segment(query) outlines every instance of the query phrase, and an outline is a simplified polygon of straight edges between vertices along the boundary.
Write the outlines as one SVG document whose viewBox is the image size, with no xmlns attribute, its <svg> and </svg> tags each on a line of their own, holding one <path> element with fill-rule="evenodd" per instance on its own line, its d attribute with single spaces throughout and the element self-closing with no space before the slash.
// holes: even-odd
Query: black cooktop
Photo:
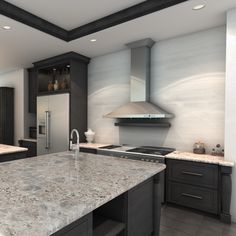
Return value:
<svg viewBox="0 0 236 236">
<path fill-rule="evenodd" d="M 172 148 L 161 147 L 147 146 L 141 146 L 139 147 L 127 150 L 127 152 L 132 152 L 148 154 L 159 155 L 164 156 L 176 150 Z"/>
<path fill-rule="evenodd" d="M 112 149 L 117 148 L 122 146 L 120 145 L 109 145 L 105 146 L 99 147 L 101 149 Z"/>
</svg>

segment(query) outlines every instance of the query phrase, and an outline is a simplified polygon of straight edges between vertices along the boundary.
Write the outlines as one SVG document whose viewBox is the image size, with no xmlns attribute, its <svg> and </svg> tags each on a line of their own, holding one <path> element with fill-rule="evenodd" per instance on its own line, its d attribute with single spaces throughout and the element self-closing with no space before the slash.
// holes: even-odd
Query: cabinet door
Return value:
<svg viewBox="0 0 236 236">
<path fill-rule="evenodd" d="M 88 222 L 86 221 L 84 222 L 83 222 L 77 226 L 73 228 L 69 231 L 64 234 L 64 236 L 88 236 Z"/>
<path fill-rule="evenodd" d="M 28 70 L 28 109 L 29 113 L 36 113 L 37 107 L 37 76 L 36 69 L 32 68 L 31 68 L 29 69 Z"/>
<path fill-rule="evenodd" d="M 153 189 L 153 179 L 151 179 L 139 185 L 133 189 L 128 192 L 128 227 L 127 231 L 129 236 L 145 236 L 150 235 L 153 231 L 153 194 L 154 196 Z"/>
<path fill-rule="evenodd" d="M 1 87 L 0 90 L 0 143 L 3 144 L 14 145 L 14 89 L 12 88 L 5 87 Z"/>
<path fill-rule="evenodd" d="M 37 98 L 37 155 L 41 155 L 48 154 L 48 152 L 46 140 L 46 134 L 47 136 L 46 129 L 46 111 L 48 111 L 49 107 L 48 109 L 49 96 L 40 96 L 38 97 Z"/>
<path fill-rule="evenodd" d="M 92 236 L 93 229 L 92 228 L 92 215 L 91 213 L 87 215 L 69 225 L 57 232 L 51 235 L 52 236 Z"/>
<path fill-rule="evenodd" d="M 54 153 L 63 151 L 67 151 L 69 146 L 69 96 L 71 96 L 67 93 L 68 94 L 50 95 L 49 98 L 49 108 L 48 110 L 50 114 L 49 125 L 50 127 L 49 131 L 50 143 L 49 153 Z"/>
</svg>

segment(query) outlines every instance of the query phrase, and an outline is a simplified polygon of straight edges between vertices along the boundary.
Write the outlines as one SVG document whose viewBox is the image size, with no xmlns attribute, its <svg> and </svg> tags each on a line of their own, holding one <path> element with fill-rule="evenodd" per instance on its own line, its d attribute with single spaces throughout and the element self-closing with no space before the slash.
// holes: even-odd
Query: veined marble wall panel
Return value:
<svg viewBox="0 0 236 236">
<path fill-rule="evenodd" d="M 208 152 L 217 143 L 223 144 L 224 140 L 224 96 L 225 74 L 225 48 L 226 46 L 225 27 L 219 27 L 176 38 L 158 42 L 152 47 L 151 86 L 151 101 L 159 105 L 175 115 L 175 118 L 170 120 L 172 125 L 170 129 L 158 128 L 138 128 L 134 127 L 130 128 L 126 127 L 120 128 L 113 126 L 113 120 L 104 118 L 101 116 L 124 104 L 129 101 L 129 83 L 130 51 L 127 50 L 92 59 L 89 68 L 89 99 L 88 114 L 89 118 L 88 122 L 90 127 L 96 131 L 96 142 L 121 143 L 139 145 L 157 145 L 173 147 L 179 150 L 186 151 L 191 151 L 194 142 L 200 140 L 207 144 Z"/>
<path fill-rule="evenodd" d="M 130 90 L 129 78 L 130 64 L 130 50 L 126 50 L 124 51 L 116 52 L 116 53 L 103 56 L 92 59 L 89 65 L 88 82 L 88 127 L 92 128 L 96 133 L 95 138 L 96 142 L 109 143 L 119 143 L 119 128 L 114 126 L 114 119 L 104 118 L 103 116 L 118 107 L 128 102 L 130 98 L 129 90 Z"/>
</svg>

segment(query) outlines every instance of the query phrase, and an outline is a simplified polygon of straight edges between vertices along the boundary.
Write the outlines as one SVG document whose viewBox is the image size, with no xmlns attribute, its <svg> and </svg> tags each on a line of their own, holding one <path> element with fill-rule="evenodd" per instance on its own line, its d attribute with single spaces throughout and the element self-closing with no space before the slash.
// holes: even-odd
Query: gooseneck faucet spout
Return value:
<svg viewBox="0 0 236 236">
<path fill-rule="evenodd" d="M 70 150 L 75 150 L 79 151 L 79 133 L 77 129 L 73 129 L 71 132 L 70 139 Z M 72 139 L 73 141 L 73 136 L 74 132 L 76 134 L 77 140 L 76 144 L 73 144 Z"/>
</svg>

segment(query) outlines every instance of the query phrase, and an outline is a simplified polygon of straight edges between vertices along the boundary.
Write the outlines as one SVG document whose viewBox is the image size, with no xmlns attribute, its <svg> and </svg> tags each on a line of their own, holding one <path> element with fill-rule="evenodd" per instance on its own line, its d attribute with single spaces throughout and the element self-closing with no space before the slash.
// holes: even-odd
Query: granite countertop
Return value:
<svg viewBox="0 0 236 236">
<path fill-rule="evenodd" d="M 167 158 L 181 160 L 191 161 L 207 163 L 212 164 L 217 164 L 223 166 L 227 166 L 232 167 L 234 166 L 234 162 L 225 160 L 224 157 L 218 156 L 209 155 L 205 154 L 196 154 L 189 152 L 185 152 L 175 151 L 165 156 Z"/>
<path fill-rule="evenodd" d="M 8 145 L 2 144 L 0 144 L 0 155 L 15 153 L 20 152 L 24 152 L 29 150 L 26 148 L 15 146 Z"/>
<path fill-rule="evenodd" d="M 110 145 L 111 144 L 107 144 L 95 143 L 80 143 L 79 146 L 85 148 L 97 149 L 102 147 Z"/>
<path fill-rule="evenodd" d="M 50 235 L 74 221 L 78 219 L 142 182 L 165 169 L 165 165 L 137 161 L 84 153 L 79 153 L 79 156 L 72 155 L 72 152 L 59 153 L 2 163 L 0 165 L 0 236 L 45 236 Z"/>
</svg>

